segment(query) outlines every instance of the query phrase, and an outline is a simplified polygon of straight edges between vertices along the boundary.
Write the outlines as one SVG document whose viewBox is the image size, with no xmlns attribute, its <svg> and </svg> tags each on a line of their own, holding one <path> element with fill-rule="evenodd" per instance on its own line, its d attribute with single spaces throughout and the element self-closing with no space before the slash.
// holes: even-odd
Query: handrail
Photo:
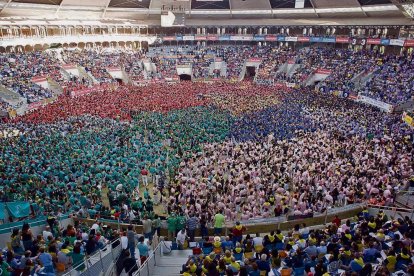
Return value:
<svg viewBox="0 0 414 276">
<path fill-rule="evenodd" d="M 150 266 L 149 262 L 153 259 L 154 259 L 154 264 L 153 266 L 155 267 L 157 263 L 157 256 L 160 257 L 161 257 L 161 246 L 164 245 L 165 247 L 165 243 L 164 241 L 160 241 L 156 247 L 150 255 L 139 268 L 133 275 L 134 276 L 140 276 L 147 275 L 151 275 L 150 270 Z M 146 272 L 147 274 L 144 273 Z"/>
<path fill-rule="evenodd" d="M 79 275 L 80 271 L 83 276 L 84 275 L 94 274 L 99 275 L 99 272 L 104 272 L 105 275 L 106 270 L 109 269 L 111 264 L 115 262 L 118 258 L 120 253 L 121 246 L 121 242 L 119 238 L 107 244 L 104 247 L 99 249 L 93 254 L 85 257 L 84 261 L 74 267 L 72 266 L 70 270 L 63 273 L 62 275 L 64 276 Z M 109 255 L 111 260 L 107 260 L 103 261 L 103 258 L 107 257 Z M 82 272 L 79 268 L 83 266 L 87 267 Z M 119 243 L 116 247 L 112 246 L 119 241 Z M 102 256 L 102 252 L 108 253 Z M 107 266 L 107 269 L 104 268 Z"/>
</svg>

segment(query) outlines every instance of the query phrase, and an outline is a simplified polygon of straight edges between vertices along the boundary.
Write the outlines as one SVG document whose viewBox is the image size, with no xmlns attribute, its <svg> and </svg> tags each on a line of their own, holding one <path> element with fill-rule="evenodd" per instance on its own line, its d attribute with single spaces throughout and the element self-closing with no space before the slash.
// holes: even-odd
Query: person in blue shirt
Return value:
<svg viewBox="0 0 414 276">
<path fill-rule="evenodd" d="M 144 243 L 145 239 L 144 236 L 141 236 L 138 241 L 138 247 L 137 245 L 140 254 L 141 264 L 143 264 L 148 257 L 149 255 L 149 249 L 148 245 Z"/>
<path fill-rule="evenodd" d="M 44 247 L 41 247 L 39 251 L 40 251 L 40 253 L 38 259 L 40 263 L 44 268 L 43 272 L 46 273 L 55 273 L 53 265 L 52 255 L 46 252 Z"/>
</svg>

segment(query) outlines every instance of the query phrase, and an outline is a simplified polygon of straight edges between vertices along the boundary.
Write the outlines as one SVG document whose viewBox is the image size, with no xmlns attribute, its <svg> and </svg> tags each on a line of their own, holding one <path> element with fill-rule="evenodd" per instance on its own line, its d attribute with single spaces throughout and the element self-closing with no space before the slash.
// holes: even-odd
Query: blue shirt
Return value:
<svg viewBox="0 0 414 276">
<path fill-rule="evenodd" d="M 147 245 L 143 243 L 139 243 L 138 245 L 138 249 L 140 254 L 140 256 L 146 256 L 146 257 L 150 255 L 148 253 L 149 249 Z"/>
<path fill-rule="evenodd" d="M 39 255 L 39 259 L 44 267 L 51 266 L 53 265 L 52 258 L 52 256 L 48 253 L 42 253 Z"/>
</svg>

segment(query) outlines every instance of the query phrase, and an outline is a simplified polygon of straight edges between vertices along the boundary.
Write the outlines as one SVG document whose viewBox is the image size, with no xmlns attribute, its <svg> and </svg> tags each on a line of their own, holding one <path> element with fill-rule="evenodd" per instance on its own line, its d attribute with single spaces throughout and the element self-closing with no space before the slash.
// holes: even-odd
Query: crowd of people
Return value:
<svg viewBox="0 0 414 276">
<path fill-rule="evenodd" d="M 3 53 L 1 57 L 2 65 L 0 69 L 2 79 L 1 84 L 27 98 L 29 103 L 36 102 L 53 96 L 52 91 L 33 82 L 31 78 L 42 77 L 49 77 L 70 92 L 89 87 L 94 83 L 115 83 L 116 79 L 109 73 L 110 67 L 118 67 L 124 70 L 132 82 L 141 82 L 148 80 L 178 79 L 177 66 L 184 65 L 190 65 L 192 69 L 192 78 L 197 79 L 228 79 L 237 80 L 242 77 L 244 63 L 253 57 L 261 60 L 256 72 L 256 80 L 260 83 L 269 83 L 285 82 L 300 85 L 305 85 L 305 81 L 319 69 L 330 70 L 329 76 L 318 85 L 328 92 L 337 91 L 353 94 L 360 92 L 367 96 L 393 105 L 403 103 L 411 99 L 413 90 L 412 83 L 412 61 L 413 55 L 405 53 L 400 54 L 382 53 L 377 50 L 359 50 L 313 47 L 307 47 L 295 51 L 286 47 L 234 45 L 214 46 L 202 46 L 198 45 L 189 47 L 156 47 L 147 52 L 121 48 L 117 49 L 97 48 L 25 53 Z M 78 77 L 64 74 L 62 67 L 66 64 L 72 64 L 80 66 L 86 70 L 87 75 Z M 297 65 L 290 73 L 279 68 L 290 61 Z M 372 74 L 368 80 L 360 84 L 359 79 L 354 79 L 358 74 Z M 143 64 L 145 60 L 154 64 L 153 69 L 145 69 Z M 222 60 L 222 68 L 216 69 L 214 60 Z"/>
<path fill-rule="evenodd" d="M 414 234 L 414 228 L 413 223 L 408 217 L 396 219 L 389 219 L 385 213 L 381 211 L 376 215 L 370 215 L 366 209 L 354 219 L 341 220 L 337 216 L 328 226 L 311 229 L 304 224 L 298 224 L 289 231 L 274 230 L 267 234 L 245 235 L 246 227 L 238 222 L 226 238 L 205 236 L 199 243 L 186 263 L 182 267 L 182 275 L 236 275 L 245 276 L 274 275 L 313 275 L 317 276 L 330 275 L 359 275 L 363 276 L 378 275 L 391 275 L 395 272 L 413 274 L 414 270 L 412 258 L 412 250 Z"/>
<path fill-rule="evenodd" d="M 413 147 L 406 139 L 412 132 L 397 115 L 385 114 L 372 108 L 343 99 L 314 92 L 281 87 L 258 86 L 251 83 L 193 84 L 184 82 L 176 85 L 156 84 L 145 87 L 121 87 L 114 91 L 102 91 L 74 99 L 62 97 L 56 102 L 1 126 L 2 130 L 18 129 L 20 136 L 1 140 L 3 153 L 1 178 L 3 200 L 30 200 L 39 206 L 39 212 L 53 210 L 81 212 L 85 215 L 107 212 L 99 203 L 102 187 L 108 187 L 111 206 L 128 214 L 121 206 L 137 205 L 135 217 L 141 218 L 145 215 L 154 215 L 153 209 L 147 210 L 146 205 L 153 205 L 155 200 L 165 206 L 168 212 L 189 213 L 195 210 L 206 214 L 208 218 L 227 205 L 227 219 L 275 216 L 286 213 L 303 214 L 319 212 L 336 205 L 369 200 L 386 206 L 392 203 L 394 192 L 408 183 L 413 173 L 412 159 Z M 143 198 L 139 191 L 143 183 L 142 169 L 146 169 L 154 180 L 162 176 L 169 181 Z M 36 198 L 30 197 L 32 188 L 36 188 Z"/>
</svg>

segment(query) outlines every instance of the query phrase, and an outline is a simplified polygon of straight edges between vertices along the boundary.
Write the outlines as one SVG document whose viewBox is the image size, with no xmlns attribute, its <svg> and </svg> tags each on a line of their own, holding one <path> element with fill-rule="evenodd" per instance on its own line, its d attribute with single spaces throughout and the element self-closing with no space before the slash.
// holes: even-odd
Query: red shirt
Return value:
<svg viewBox="0 0 414 276">
<path fill-rule="evenodd" d="M 341 220 L 338 218 L 336 218 L 331 222 L 337 225 L 339 227 L 341 223 Z"/>
<path fill-rule="evenodd" d="M 144 169 L 141 170 L 141 175 L 148 175 L 148 171 Z"/>
</svg>

